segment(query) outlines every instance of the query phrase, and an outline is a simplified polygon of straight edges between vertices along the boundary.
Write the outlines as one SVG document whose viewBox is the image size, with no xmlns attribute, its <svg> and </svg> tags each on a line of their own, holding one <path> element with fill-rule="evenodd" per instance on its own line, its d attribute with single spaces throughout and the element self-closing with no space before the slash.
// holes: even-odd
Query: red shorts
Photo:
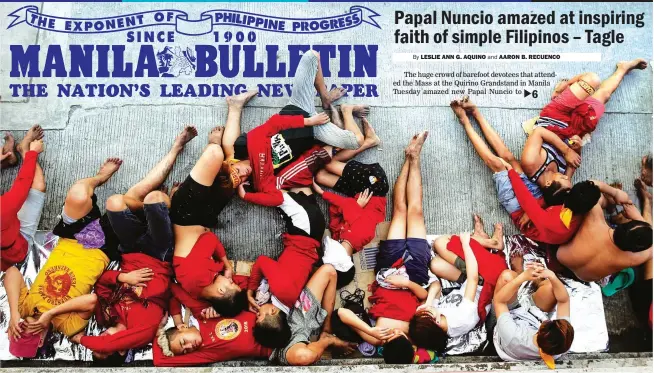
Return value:
<svg viewBox="0 0 654 373">
<path fill-rule="evenodd" d="M 566 90 L 556 97 L 547 105 L 543 108 L 540 114 L 541 117 L 547 117 L 561 121 L 566 123 L 570 123 L 572 118 L 573 113 L 577 108 L 583 104 L 589 105 L 594 109 L 596 117 L 599 119 L 603 114 L 605 110 L 605 105 L 596 99 L 590 96 L 583 100 L 580 99 L 575 96 L 568 87 Z"/>
<path fill-rule="evenodd" d="M 322 168 L 331 161 L 331 155 L 321 146 L 316 145 L 299 156 L 295 161 L 284 168 L 276 177 L 276 185 L 277 189 L 285 189 L 311 186 L 314 177 L 318 170 Z"/>
</svg>

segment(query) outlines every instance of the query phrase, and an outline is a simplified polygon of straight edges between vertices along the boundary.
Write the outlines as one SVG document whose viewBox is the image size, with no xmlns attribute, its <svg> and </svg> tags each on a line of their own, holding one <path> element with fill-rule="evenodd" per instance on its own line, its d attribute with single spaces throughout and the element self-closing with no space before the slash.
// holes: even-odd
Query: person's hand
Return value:
<svg viewBox="0 0 654 373">
<path fill-rule="evenodd" d="M 244 183 L 239 184 L 238 189 L 238 194 L 239 198 L 244 199 L 246 192 L 244 186 L 249 184 L 248 182 L 244 182 Z"/>
<path fill-rule="evenodd" d="M 0 161 L 4 161 L 6 158 L 10 157 L 13 153 L 10 151 L 0 155 Z"/>
<path fill-rule="evenodd" d="M 144 268 L 136 270 L 126 273 L 121 273 L 118 277 L 118 281 L 133 286 L 147 287 L 146 283 L 153 279 L 154 275 L 153 271 L 148 268 Z"/>
<path fill-rule="evenodd" d="M 37 334 L 49 329 L 51 321 L 53 317 L 49 312 L 45 312 L 40 316 L 38 320 L 27 323 L 26 331 L 31 334 Z"/>
<path fill-rule="evenodd" d="M 317 194 L 322 195 L 323 195 L 324 191 L 320 185 L 316 182 L 315 177 L 312 182 L 313 189 Z"/>
<path fill-rule="evenodd" d="M 507 170 L 512 170 L 513 168 L 510 163 L 507 162 L 507 161 L 500 157 L 497 158 L 502 162 L 502 163 L 506 169 Z"/>
<path fill-rule="evenodd" d="M 15 341 L 16 341 L 21 338 L 21 335 L 23 331 L 23 325 L 21 324 L 21 320 L 20 315 L 11 315 L 7 331 L 9 337 L 11 338 L 13 337 Z"/>
<path fill-rule="evenodd" d="M 375 338 L 382 341 L 387 339 L 391 337 L 393 334 L 393 330 L 389 328 L 385 328 L 377 327 L 378 326 L 371 328 L 370 335 Z"/>
<path fill-rule="evenodd" d="M 573 150 L 573 149 L 567 148 L 564 154 L 565 161 L 566 159 L 567 164 L 575 168 L 579 168 L 581 164 L 581 158 L 580 154 Z"/>
<path fill-rule="evenodd" d="M 544 268 L 540 273 L 540 278 L 543 279 L 548 279 L 550 280 L 558 277 L 556 275 L 552 270 Z"/>
<path fill-rule="evenodd" d="M 186 329 L 189 327 L 185 324 L 183 323 L 179 323 L 181 324 L 175 325 L 176 329 L 181 331 L 182 330 Z"/>
<path fill-rule="evenodd" d="M 371 198 L 372 198 L 373 194 L 367 187 L 362 193 L 360 193 L 358 198 L 357 199 L 357 204 L 362 208 L 363 208 L 367 205 Z"/>
<path fill-rule="evenodd" d="M 330 119 L 328 115 L 327 114 L 323 112 L 312 116 L 312 117 L 304 119 L 304 124 L 307 126 L 311 126 L 320 125 L 328 123 Z"/>
<path fill-rule="evenodd" d="M 582 139 L 577 135 L 573 135 L 573 136 L 569 138 L 568 146 L 575 151 L 575 152 L 580 153 L 582 148 Z"/>
<path fill-rule="evenodd" d="M 471 236 L 470 232 L 464 232 L 460 234 L 459 237 L 463 246 L 469 246 L 470 242 Z"/>
<path fill-rule="evenodd" d="M 233 275 L 233 268 L 229 267 L 226 267 L 223 272 L 223 276 L 229 279 L 232 279 Z"/>
<path fill-rule="evenodd" d="M 525 265 L 525 270 L 521 274 L 524 281 L 534 281 L 540 279 L 542 273 L 544 269 L 543 265 L 539 263 L 532 262 Z"/>
<path fill-rule="evenodd" d="M 524 213 L 519 220 L 518 224 L 520 231 L 523 231 L 532 223 L 529 217 L 526 213 Z"/>
<path fill-rule="evenodd" d="M 248 290 L 247 292 L 248 304 L 249 302 L 249 307 L 248 307 L 250 311 L 256 314 L 259 312 L 259 306 L 254 298 L 253 294 L 254 294 L 252 290 Z"/>
<path fill-rule="evenodd" d="M 209 319 L 216 318 L 220 317 L 220 314 L 216 312 L 214 308 L 212 307 L 207 307 L 201 311 L 201 317 L 206 320 Z"/>
<path fill-rule="evenodd" d="M 44 151 L 44 144 L 42 139 L 39 140 L 33 140 L 29 145 L 29 149 L 30 151 L 34 151 L 38 154 Z"/>
<path fill-rule="evenodd" d="M 386 277 L 385 281 L 390 284 L 396 287 L 401 288 L 406 288 L 410 284 L 410 280 L 406 277 L 399 275 L 392 275 L 387 277 Z"/>
</svg>

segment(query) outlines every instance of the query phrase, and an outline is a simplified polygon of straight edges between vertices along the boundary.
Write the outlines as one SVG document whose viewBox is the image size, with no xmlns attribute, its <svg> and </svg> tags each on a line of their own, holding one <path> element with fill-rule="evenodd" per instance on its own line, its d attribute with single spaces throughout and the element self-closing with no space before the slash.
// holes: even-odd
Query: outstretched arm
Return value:
<svg viewBox="0 0 654 373">
<path fill-rule="evenodd" d="M 38 320 L 27 323 L 27 331 L 33 334 L 39 333 L 48 329 L 53 318 L 59 315 L 71 313 L 79 313 L 84 315 L 83 318 L 88 319 L 90 318 L 91 314 L 94 310 L 97 302 L 97 296 L 94 294 L 86 294 L 71 299 L 47 311 L 40 316 Z"/>
<path fill-rule="evenodd" d="M 371 327 L 357 316 L 350 310 L 346 308 L 340 308 L 337 310 L 338 316 L 343 323 L 349 326 L 365 341 L 373 345 L 378 346 L 382 344 L 384 340 L 388 338 L 392 335 L 392 331 L 387 328 L 383 328 Z"/>
<path fill-rule="evenodd" d="M 474 253 L 470 245 L 470 233 L 467 232 L 460 235 L 464 256 L 465 254 L 466 276 L 466 287 L 464 290 L 464 298 L 474 302 L 476 294 L 479 279 L 478 268 L 478 264 Z"/>
<path fill-rule="evenodd" d="M 554 146 L 560 153 L 564 155 L 566 161 L 570 167 L 579 167 L 581 162 L 581 157 L 555 134 L 552 132 L 542 127 L 536 127 L 529 137 L 525 145 L 522 155 L 522 163 L 528 165 L 535 166 L 539 164 L 539 159 L 541 148 L 544 142 Z"/>
</svg>

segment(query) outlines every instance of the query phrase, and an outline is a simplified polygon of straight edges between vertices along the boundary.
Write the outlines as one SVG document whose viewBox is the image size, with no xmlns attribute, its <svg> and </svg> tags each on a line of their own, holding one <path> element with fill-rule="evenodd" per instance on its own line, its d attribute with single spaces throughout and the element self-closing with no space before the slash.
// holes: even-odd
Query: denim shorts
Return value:
<svg viewBox="0 0 654 373">
<path fill-rule="evenodd" d="M 499 201 L 509 214 L 511 214 L 521 209 L 521 207 L 514 192 L 513 187 L 509 178 L 507 169 L 493 174 L 493 179 L 495 182 Z M 529 180 L 527 176 L 523 173 L 519 173 L 520 177 L 523 182 L 531 193 L 536 199 L 542 198 L 542 193 L 538 185 Z"/>
<path fill-rule="evenodd" d="M 410 280 L 420 285 L 427 284 L 429 279 L 428 271 L 431 258 L 432 251 L 426 239 L 418 238 L 407 238 L 405 239 L 395 239 L 385 240 L 380 243 L 375 272 L 376 273 L 385 268 L 391 268 L 398 260 L 402 259 Z"/>
</svg>

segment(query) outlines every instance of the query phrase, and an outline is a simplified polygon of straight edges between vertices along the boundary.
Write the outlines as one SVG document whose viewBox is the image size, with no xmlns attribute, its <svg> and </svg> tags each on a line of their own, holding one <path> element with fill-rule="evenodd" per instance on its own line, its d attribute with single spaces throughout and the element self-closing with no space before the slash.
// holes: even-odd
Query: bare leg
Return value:
<svg viewBox="0 0 654 373">
<path fill-rule="evenodd" d="M 222 147 L 220 146 L 224 129 L 223 127 L 215 127 L 211 132 L 209 136 L 209 142 L 204 151 L 190 172 L 190 176 L 198 183 L 205 186 L 211 186 L 219 172 L 224 158 Z"/>
<path fill-rule="evenodd" d="M 603 103 L 607 103 L 614 91 L 618 88 L 624 77 L 626 75 L 633 69 L 638 69 L 642 70 L 648 67 L 645 59 L 640 58 L 629 61 L 622 61 L 618 63 L 615 71 L 608 79 L 604 80 L 592 96 L 594 98 Z"/>
<path fill-rule="evenodd" d="M 484 224 L 482 218 L 478 215 L 477 214 L 473 214 L 474 227 L 474 231 L 473 236 L 481 238 L 490 238 L 486 232 L 485 233 Z"/>
<path fill-rule="evenodd" d="M 335 88 L 328 92 L 325 83 L 321 65 L 320 60 L 320 56 L 318 52 L 311 50 L 310 52 L 314 53 L 318 58 L 318 66 L 316 74 L 314 81 L 314 85 L 321 99 L 322 107 L 324 110 L 328 110 L 330 106 L 337 100 L 343 96 L 346 92 L 344 88 L 340 87 Z"/>
<path fill-rule="evenodd" d="M 173 145 L 169 151 L 152 170 L 150 170 L 146 176 L 136 184 L 129 189 L 125 196 L 126 199 L 131 199 L 142 202 L 147 194 L 154 190 L 162 184 L 170 173 L 178 155 L 184 150 L 184 145 L 197 136 L 197 129 L 193 126 L 186 126 L 176 138 Z"/>
<path fill-rule="evenodd" d="M 488 122 L 474 103 L 470 100 L 468 96 L 464 96 L 463 100 L 461 101 L 461 105 L 467 113 L 471 113 L 479 125 L 486 140 L 497 156 L 503 159 L 513 167 L 518 173 L 523 172 L 519 161 L 517 161 L 513 154 L 505 144 L 499 135 Z"/>
<path fill-rule="evenodd" d="M 365 105 L 346 105 L 344 104 L 340 106 L 343 117 L 344 127 L 345 130 L 348 130 L 354 133 L 357 139 L 357 143 L 361 146 L 364 140 L 364 136 L 356 123 L 354 119 L 354 111 L 360 112 L 366 110 L 367 106 Z"/>
<path fill-rule="evenodd" d="M 406 189 L 407 198 L 407 231 L 406 236 L 413 238 L 426 238 L 426 229 L 424 220 L 423 205 L 423 191 L 420 160 L 420 154 L 423 145 L 428 136 L 428 132 L 424 130 L 418 137 L 414 147 L 410 151 L 410 166 Z"/>
<path fill-rule="evenodd" d="M 321 169 L 316 175 L 316 182 L 321 185 L 331 188 L 333 188 L 336 184 L 340 177 L 340 176 L 332 173 L 324 169 Z"/>
<path fill-rule="evenodd" d="M 505 168 L 499 157 L 494 154 L 486 144 L 482 138 L 476 132 L 473 128 L 465 112 L 458 101 L 453 101 L 449 104 L 457 116 L 475 150 L 487 166 L 494 172 L 505 170 Z"/>
<path fill-rule="evenodd" d="M 508 283 L 512 281 L 518 276 L 518 273 L 508 269 L 503 271 L 497 281 L 494 293 L 494 295 L 497 295 L 501 288 L 503 287 Z M 517 300 L 517 293 L 506 303 L 511 304 Z"/>
<path fill-rule="evenodd" d="M 557 302 L 552 290 L 552 286 L 549 280 L 545 280 L 537 284 L 538 288 L 532 296 L 532 298 L 536 306 L 543 311 L 547 312 L 551 312 L 554 308 L 556 306 Z"/>
<path fill-rule="evenodd" d="M 361 121 L 363 127 L 364 133 L 364 139 L 362 145 L 357 149 L 351 150 L 345 149 L 338 152 L 333 158 L 333 160 L 344 162 L 353 158 L 360 153 L 368 149 L 378 146 L 381 142 L 374 129 L 370 124 L 366 118 L 362 118 Z"/>
<path fill-rule="evenodd" d="M 225 154 L 225 160 L 234 157 L 234 143 L 241 133 L 241 117 L 243 108 L 248 102 L 250 100 L 258 94 L 258 89 L 248 91 L 235 96 L 228 96 L 226 99 L 228 106 L 227 118 L 223 136 L 221 141 L 223 150 Z"/>
<path fill-rule="evenodd" d="M 407 211 L 406 188 L 409 173 L 410 163 L 409 165 L 410 159 L 408 155 L 406 155 L 405 160 L 394 186 L 393 193 L 393 207 L 392 218 L 388 232 L 387 239 L 403 239 L 407 237 Z M 416 142 L 417 136 L 413 137 L 407 150 Z"/>
<path fill-rule="evenodd" d="M 446 280 L 454 282 L 458 281 L 461 276 L 462 272 L 453 265 L 444 259 L 440 257 L 433 257 L 430 263 L 430 268 L 431 272 L 435 274 L 439 277 Z"/>
<path fill-rule="evenodd" d="M 72 185 L 67 194 L 63 210 L 66 215 L 72 219 L 80 219 L 90 212 L 92 208 L 92 198 L 95 188 L 105 183 L 120 167 L 123 161 L 118 158 L 108 158 L 101 166 L 97 174 L 93 177 L 79 180 Z"/>
<path fill-rule="evenodd" d="M 310 278 L 306 286 L 309 289 L 316 299 L 321 300 L 321 307 L 328 313 L 323 326 L 323 332 L 331 332 L 330 318 L 333 311 L 336 297 L 336 286 L 337 274 L 335 268 L 331 265 L 327 264 L 321 266 Z"/>
</svg>

